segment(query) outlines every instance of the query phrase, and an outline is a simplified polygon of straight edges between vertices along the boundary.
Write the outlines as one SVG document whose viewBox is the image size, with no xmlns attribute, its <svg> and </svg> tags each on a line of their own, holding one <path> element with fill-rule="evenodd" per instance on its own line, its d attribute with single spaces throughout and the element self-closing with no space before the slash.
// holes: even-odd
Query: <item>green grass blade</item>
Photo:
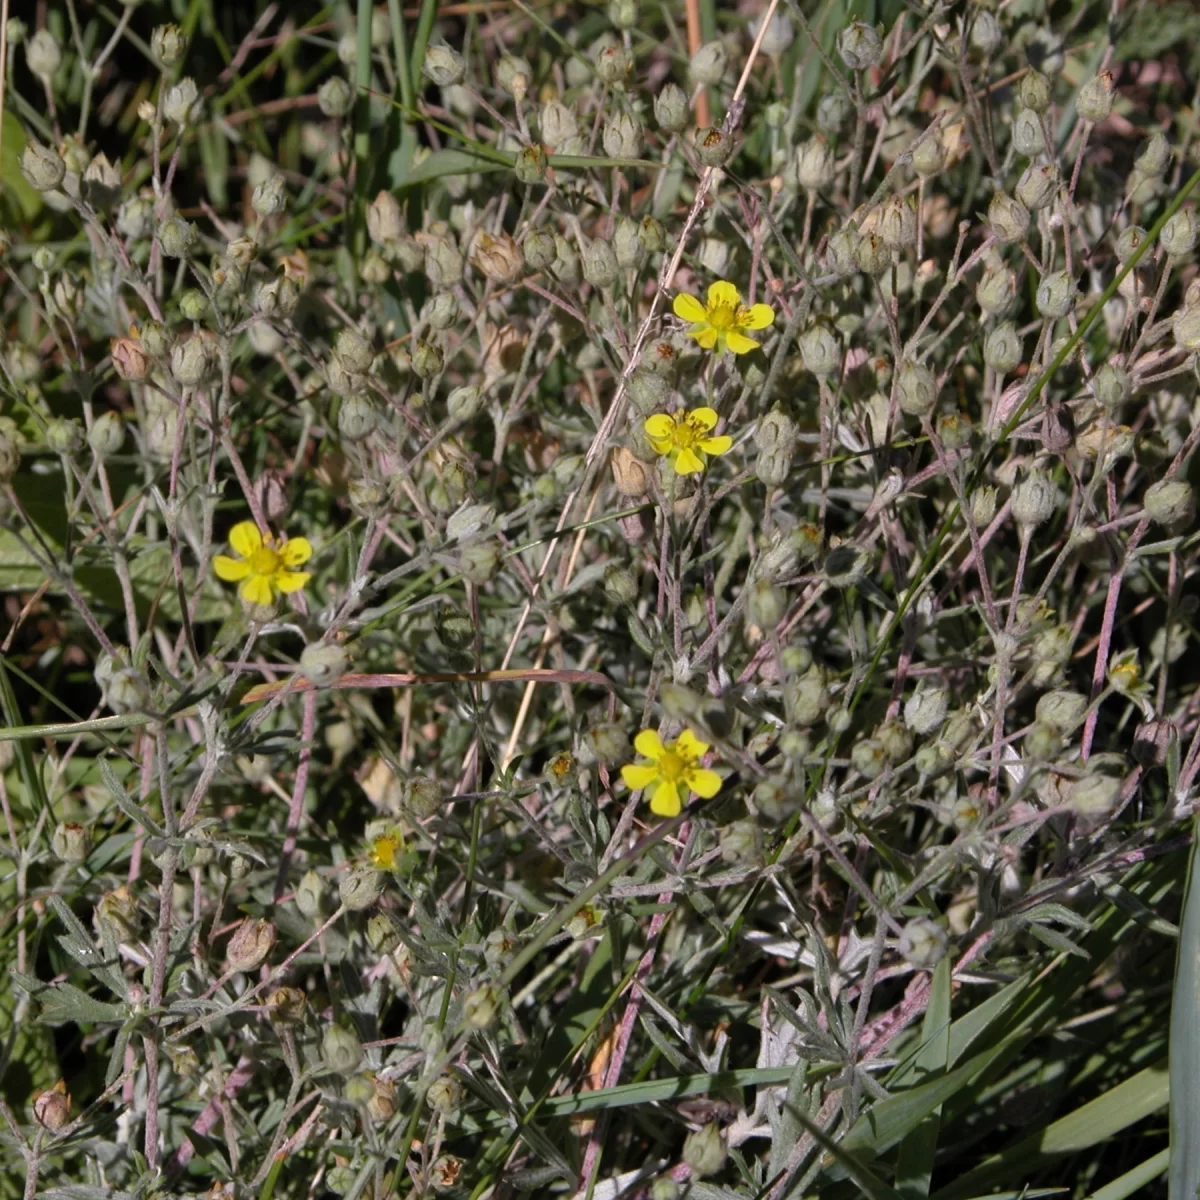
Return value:
<svg viewBox="0 0 1200 1200">
<path fill-rule="evenodd" d="M 1137 1193 L 1167 1171 L 1171 1151 L 1164 1149 L 1126 1173 L 1092 1193 L 1088 1200 L 1122 1200 Z"/>
<path fill-rule="evenodd" d="M 935 970 L 931 982 L 930 997 L 923 1024 L 923 1043 L 914 1060 L 913 1068 L 918 1078 L 944 1073 L 949 1068 L 950 1058 L 951 963 L 949 958 L 943 958 Z M 916 1200 L 928 1196 L 940 1127 L 941 1107 L 937 1106 L 899 1145 L 895 1184 L 897 1191 L 907 1200 Z"/>
<path fill-rule="evenodd" d="M 1200 1137 L 1196 1117 L 1200 1109 L 1200 888 L 1196 884 L 1200 842 L 1195 835 L 1200 829 L 1200 822 L 1194 830 L 1178 947 L 1178 954 L 1171 1009 L 1169 1051 L 1169 1070 L 1171 1093 L 1170 1116 L 1170 1166 L 1168 1180 L 1169 1200 L 1193 1200 L 1200 1185 Z"/>
</svg>

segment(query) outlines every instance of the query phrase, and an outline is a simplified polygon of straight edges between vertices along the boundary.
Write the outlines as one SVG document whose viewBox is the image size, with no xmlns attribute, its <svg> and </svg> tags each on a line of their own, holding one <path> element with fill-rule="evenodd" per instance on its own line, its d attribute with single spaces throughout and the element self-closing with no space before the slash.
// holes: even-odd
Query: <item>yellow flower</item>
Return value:
<svg viewBox="0 0 1200 1200">
<path fill-rule="evenodd" d="M 774 311 L 768 304 L 758 303 L 747 309 L 742 305 L 739 291 L 731 282 L 717 280 L 709 288 L 706 306 L 696 298 L 686 293 L 677 294 L 673 302 L 673 310 L 676 316 L 692 324 L 687 336 L 694 337 L 703 349 L 715 349 L 721 355 L 727 349 L 735 354 L 744 354 L 759 348 L 759 342 L 746 336 L 744 331 L 753 331 L 768 328 L 774 322 Z"/>
<path fill-rule="evenodd" d="M 702 407 L 689 412 L 679 409 L 674 415 L 654 414 L 645 420 L 644 429 L 656 453 L 669 456 L 677 475 L 695 474 L 705 470 L 705 456 L 725 454 L 732 447 L 732 438 L 725 435 L 714 437 L 707 436 L 720 419 L 712 408 Z"/>
<path fill-rule="evenodd" d="M 379 870 L 388 871 L 395 870 L 403 844 L 402 838 L 396 833 L 378 835 L 372 842 L 370 853 L 370 861 L 372 866 Z"/>
<path fill-rule="evenodd" d="M 253 521 L 243 521 L 234 526 L 229 535 L 229 543 L 237 558 L 219 555 L 214 558 L 214 571 L 219 578 L 228 582 L 240 582 L 239 595 L 245 601 L 261 605 L 271 604 L 279 593 L 292 593 L 301 590 L 311 578 L 310 573 L 295 570 L 311 558 L 312 547 L 306 538 L 275 538 L 268 534 L 265 539 Z"/>
<path fill-rule="evenodd" d="M 645 729 L 636 736 L 633 746 L 650 763 L 624 765 L 621 772 L 623 780 L 630 789 L 648 789 L 651 810 L 660 817 L 674 817 L 681 811 L 683 800 L 681 793 L 694 793 L 705 799 L 716 796 L 723 782 L 717 772 L 698 766 L 699 761 L 709 749 L 708 744 L 699 741 L 690 729 L 685 729 L 674 742 L 664 745 L 658 733 Z"/>
</svg>

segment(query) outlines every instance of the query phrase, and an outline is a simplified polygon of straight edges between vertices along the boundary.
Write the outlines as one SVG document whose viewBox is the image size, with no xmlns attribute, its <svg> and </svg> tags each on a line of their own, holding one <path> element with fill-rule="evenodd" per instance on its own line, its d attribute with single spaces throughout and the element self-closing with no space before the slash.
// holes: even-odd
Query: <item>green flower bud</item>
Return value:
<svg viewBox="0 0 1200 1200">
<path fill-rule="evenodd" d="M 1051 760 L 1061 751 L 1063 738 L 1060 733 L 1053 727 L 1045 723 L 1035 722 L 1026 734 L 1022 743 L 1025 756 L 1035 762 L 1043 762 Z"/>
<path fill-rule="evenodd" d="M 897 720 L 890 720 L 882 723 L 875 731 L 874 738 L 882 748 L 887 762 L 894 766 L 905 762 L 913 756 L 914 741 L 912 735 L 906 727 Z"/>
<path fill-rule="evenodd" d="M 976 288 L 976 300 L 983 313 L 990 316 L 1001 318 L 1008 315 L 1016 303 L 1017 285 L 1015 274 L 1000 262 L 986 268 Z"/>
<path fill-rule="evenodd" d="M 636 579 L 630 571 L 623 567 L 612 565 L 605 570 L 603 585 L 606 598 L 616 608 L 625 607 L 634 603 L 639 595 L 639 589 Z"/>
<path fill-rule="evenodd" d="M 985 338 L 983 356 L 985 364 L 1003 375 L 1016 369 L 1023 360 L 1023 341 L 1011 321 L 1005 321 L 993 328 Z"/>
<path fill-rule="evenodd" d="M 901 197 L 893 196 L 885 204 L 879 221 L 879 232 L 885 245 L 895 252 L 915 244 L 917 239 L 917 215 L 914 207 Z"/>
<path fill-rule="evenodd" d="M 19 469 L 21 453 L 24 440 L 16 423 L 10 417 L 0 417 L 0 483 L 8 483 Z"/>
<path fill-rule="evenodd" d="M 1017 113 L 1013 123 L 1012 138 L 1014 146 L 1019 154 L 1031 158 L 1038 156 L 1046 151 L 1046 142 L 1041 120 L 1038 114 L 1027 107 Z"/>
<path fill-rule="evenodd" d="M 905 722 L 911 730 L 919 736 L 923 737 L 936 731 L 941 727 L 945 719 L 948 707 L 948 694 L 944 688 L 921 685 L 905 703 L 903 711 Z"/>
<path fill-rule="evenodd" d="M 713 167 L 722 166 L 731 155 L 733 147 L 732 138 L 727 135 L 718 127 L 712 126 L 696 130 L 694 143 L 698 158 L 702 165 Z"/>
<path fill-rule="evenodd" d="M 1004 244 L 1019 242 L 1026 237 L 1030 221 L 1030 212 L 1020 201 L 1004 192 L 997 192 L 990 202 L 987 215 L 988 223 L 998 241 Z"/>
<path fill-rule="evenodd" d="M 640 124 L 634 116 L 628 113 L 622 112 L 607 122 L 602 133 L 602 142 L 605 154 L 612 158 L 636 159 L 640 154 L 642 146 L 642 132 Z"/>
<path fill-rule="evenodd" d="M 458 555 L 458 569 L 465 579 L 477 586 L 481 586 L 493 578 L 502 559 L 502 551 L 498 544 L 490 539 L 471 543 L 463 548 Z"/>
<path fill-rule="evenodd" d="M 56 39 L 50 30 L 44 28 L 39 30 L 27 41 L 25 49 L 26 62 L 30 71 L 47 85 L 58 70 L 62 61 L 62 51 Z"/>
<path fill-rule="evenodd" d="M 1200 223 L 1193 208 L 1181 208 L 1164 225 L 1159 235 L 1159 244 L 1170 258 L 1182 258 L 1192 253 L 1200 236 Z"/>
<path fill-rule="evenodd" d="M 30 138 L 27 142 L 21 156 L 21 172 L 27 182 L 38 192 L 47 192 L 56 189 L 62 183 L 66 173 L 66 164 L 57 152 Z"/>
<path fill-rule="evenodd" d="M 718 1174 L 725 1165 L 727 1154 L 726 1143 L 716 1122 L 705 1125 L 697 1131 L 689 1133 L 685 1140 L 682 1152 L 682 1159 L 699 1179 Z"/>
<path fill-rule="evenodd" d="M 365 866 L 354 869 L 342 877 L 339 884 L 339 894 L 342 905 L 349 911 L 363 911 L 373 906 L 377 901 L 383 890 L 385 879 L 384 874 L 370 867 Z"/>
<path fill-rule="evenodd" d="M 875 28 L 863 22 L 853 22 L 841 31 L 836 39 L 838 52 L 846 66 L 853 70 L 868 69 L 875 66 L 880 62 L 883 52 L 882 38 Z"/>
<path fill-rule="evenodd" d="M 495 70 L 496 85 L 519 100 L 527 93 L 533 82 L 533 71 L 528 61 L 521 56 L 505 55 L 500 58 Z"/>
<path fill-rule="evenodd" d="M 165 24 L 154 27 L 150 43 L 152 56 L 162 71 L 169 71 L 180 63 L 185 56 L 188 46 L 188 39 L 179 26 L 172 24 Z"/>
<path fill-rule="evenodd" d="M 243 973 L 253 971 L 265 961 L 276 941 L 276 930 L 268 920 L 248 917 L 236 928 L 227 945 L 226 954 L 228 970 Z"/>
<path fill-rule="evenodd" d="M 172 375 L 180 384 L 190 387 L 197 386 L 209 378 L 215 367 L 215 352 L 212 342 L 206 337 L 196 335 L 177 342 L 172 349 L 170 357 L 170 367 Z"/>
<path fill-rule="evenodd" d="M 897 947 L 900 956 L 911 965 L 919 969 L 931 969 L 947 954 L 948 936 L 942 927 L 928 917 L 919 917 L 910 921 L 904 926 Z"/>
<path fill-rule="evenodd" d="M 123 420 L 118 413 L 110 411 L 100 414 L 94 421 L 87 435 L 87 440 L 90 448 L 97 458 L 102 460 L 119 453 L 123 446 L 125 438 L 125 428 Z"/>
<path fill-rule="evenodd" d="M 887 756 L 883 747 L 877 739 L 865 738 L 855 742 L 850 752 L 850 760 L 852 767 L 868 780 L 874 780 L 882 774 L 887 765 Z"/>
<path fill-rule="evenodd" d="M 728 54 L 723 42 L 713 41 L 701 45 L 692 56 L 690 64 L 690 73 L 694 82 L 701 85 L 716 85 L 720 83 L 728 67 Z"/>
<path fill-rule="evenodd" d="M 451 651 L 461 651 L 472 645 L 475 638 L 475 625 L 465 612 L 445 605 L 439 612 L 436 621 L 437 634 L 443 645 Z"/>
<path fill-rule="evenodd" d="M 184 259 L 189 257 L 197 242 L 197 233 L 194 225 L 178 217 L 172 217 L 163 222 L 158 231 L 158 238 L 164 255 L 170 258 Z"/>
<path fill-rule="evenodd" d="M 305 647 L 299 661 L 300 673 L 315 686 L 322 687 L 330 686 L 344 675 L 349 665 L 349 655 L 344 646 L 334 642 L 315 642 Z"/>
<path fill-rule="evenodd" d="M 398 240 L 406 233 L 406 225 L 399 202 L 393 194 L 386 190 L 380 190 L 367 209 L 366 215 L 368 234 L 372 241 L 385 247 Z"/>
<path fill-rule="evenodd" d="M 759 827 L 753 820 L 745 819 L 730 823 L 719 830 L 719 843 L 721 858 L 725 863 L 735 866 L 750 866 L 761 865 L 763 861 L 762 836 Z"/>
<path fill-rule="evenodd" d="M 137 940 L 141 923 L 141 913 L 137 902 L 128 885 L 122 885 L 115 890 L 103 894 L 96 905 L 93 920 L 98 932 L 106 932 L 119 942 L 131 942 Z"/>
<path fill-rule="evenodd" d="M 555 262 L 556 248 L 554 234 L 544 230 L 533 230 L 526 237 L 522 246 L 522 251 L 525 263 L 529 269 L 537 271 L 548 269 Z"/>
<path fill-rule="evenodd" d="M 1039 698 L 1035 708 L 1037 721 L 1058 733 L 1065 736 L 1071 734 L 1082 722 L 1087 711 L 1089 703 L 1087 697 L 1078 692 L 1067 690 L 1055 690 L 1046 693 Z"/>
<path fill-rule="evenodd" d="M 1192 525 L 1195 515 L 1195 497 L 1190 485 L 1179 478 L 1166 478 L 1151 485 L 1146 491 L 1143 502 L 1146 514 L 1155 522 L 1173 532 L 1181 532 Z"/>
<path fill-rule="evenodd" d="M 1027 534 L 1050 518 L 1057 506 L 1058 492 L 1052 481 L 1042 471 L 1032 470 L 1012 490 L 1012 513 L 1023 534 Z"/>
<path fill-rule="evenodd" d="M 533 185 L 539 183 L 544 179 L 548 165 L 548 161 L 544 150 L 538 145 L 523 147 L 517 154 L 514 164 L 514 172 L 519 182 L 528 185 Z"/>
<path fill-rule="evenodd" d="M 623 269 L 639 269 L 645 259 L 646 251 L 641 240 L 639 224 L 628 217 L 623 216 L 618 219 L 613 237 L 613 248 L 618 265 Z"/>
<path fill-rule="evenodd" d="M 637 27 L 639 19 L 639 7 L 636 0 L 610 0 L 607 11 L 608 19 L 617 28 L 623 30 L 631 30 Z"/>
<path fill-rule="evenodd" d="M 318 108 L 326 118 L 337 119 L 345 117 L 354 106 L 354 93 L 350 84 L 342 76 L 332 76 L 322 82 L 317 91 Z"/>
<path fill-rule="evenodd" d="M 411 363 L 414 372 L 421 380 L 431 380 L 438 376 L 444 368 L 444 354 L 440 347 L 436 344 L 419 338 L 412 352 Z"/>
<path fill-rule="evenodd" d="M 1045 112 L 1049 107 L 1052 96 L 1050 80 L 1038 70 L 1030 68 L 1022 77 L 1018 85 L 1017 94 L 1020 103 L 1026 108 L 1039 115 Z"/>
<path fill-rule="evenodd" d="M 100 212 L 108 212 L 120 199 L 122 179 L 120 169 L 112 164 L 104 153 L 98 153 L 89 163 L 84 173 L 82 196 Z"/>
<path fill-rule="evenodd" d="M 792 165 L 791 178 L 784 177 L 790 183 L 792 178 L 798 188 L 808 191 L 818 192 L 828 187 L 834 178 L 835 164 L 833 153 L 825 137 L 817 136 L 802 143 L 796 150 Z"/>
<path fill-rule="evenodd" d="M 426 1094 L 426 1101 L 432 1111 L 445 1117 L 450 1121 L 456 1121 L 466 1096 L 465 1088 L 459 1079 L 451 1074 L 444 1074 L 431 1083 Z"/>
<path fill-rule="evenodd" d="M 897 381 L 900 408 L 906 414 L 918 417 L 926 417 L 931 413 L 936 405 L 938 393 L 937 379 L 932 370 L 923 364 L 905 360 L 898 374 Z"/>
<path fill-rule="evenodd" d="M 797 445 L 798 433 L 795 422 L 777 405 L 759 421 L 754 433 L 754 441 L 759 450 L 765 453 L 780 454 L 790 458 L 794 453 Z"/>
<path fill-rule="evenodd" d="M 1039 312 L 1045 317 L 1052 319 L 1059 319 L 1071 312 L 1075 305 L 1078 294 L 1075 283 L 1068 271 L 1057 271 L 1044 276 L 1037 286 L 1035 299 Z"/>
<path fill-rule="evenodd" d="M 1056 196 L 1060 181 L 1057 167 L 1053 164 L 1030 164 L 1022 174 L 1014 190 L 1015 198 L 1033 213 L 1050 205 Z"/>
<path fill-rule="evenodd" d="M 622 762 L 628 758 L 630 753 L 630 744 L 628 735 L 623 727 L 614 723 L 605 722 L 590 727 L 584 735 L 580 742 L 581 760 L 586 756 L 588 760 L 610 765 Z"/>
<path fill-rule="evenodd" d="M 1173 317 L 1173 336 L 1177 345 L 1190 352 L 1200 350 L 1200 305 L 1195 305 L 1181 310 Z"/>
<path fill-rule="evenodd" d="M 431 237 L 426 243 L 424 267 L 426 276 L 434 289 L 438 290 L 451 288 L 462 280 L 464 268 L 464 258 L 451 239 L 445 236 Z"/>
<path fill-rule="evenodd" d="M 764 631 L 775 630 L 787 612 L 788 598 L 786 591 L 773 583 L 767 578 L 759 578 L 748 584 L 748 598 L 746 608 L 746 621 Z"/>
<path fill-rule="evenodd" d="M 594 59 L 594 67 L 597 76 L 602 82 L 610 85 L 623 83 L 632 71 L 633 63 L 632 54 L 621 45 L 608 44 L 601 47 Z"/>
<path fill-rule="evenodd" d="M 439 87 L 449 87 L 461 82 L 465 74 L 465 62 L 462 56 L 447 44 L 428 45 L 422 64 L 422 74 Z"/>
<path fill-rule="evenodd" d="M 1111 71 L 1102 71 L 1084 83 L 1076 98 L 1076 111 L 1083 120 L 1095 123 L 1107 119 L 1113 108 L 1113 75 Z"/>
<path fill-rule="evenodd" d="M 1065 799 L 1067 804 L 1080 818 L 1085 828 L 1091 828 L 1103 822 L 1116 808 L 1120 798 L 1121 779 L 1095 772 L 1074 781 L 1067 791 Z"/>
<path fill-rule="evenodd" d="M 970 444 L 973 434 L 973 425 L 968 415 L 961 412 L 953 411 L 939 414 L 936 423 L 937 435 L 946 449 L 952 451 L 966 447 Z"/>
<path fill-rule="evenodd" d="M 426 776 L 415 776 L 406 780 L 404 784 L 401 803 L 404 810 L 415 819 L 424 820 L 437 814 L 443 809 L 445 802 L 442 787 L 437 781 Z"/>
<path fill-rule="evenodd" d="M 857 228 L 854 222 L 850 222 L 829 237 L 826 247 L 825 264 L 832 273 L 843 277 L 855 274 L 858 269 L 857 249 L 859 240 Z"/>
<path fill-rule="evenodd" d="M 798 343 L 805 369 L 820 378 L 828 378 L 837 374 L 841 368 L 842 355 L 840 342 L 831 330 L 823 323 L 818 323 L 811 326 L 801 334 Z"/>
<path fill-rule="evenodd" d="M 83 428 L 77 420 L 70 418 L 56 418 L 47 423 L 45 434 L 46 446 L 56 453 L 69 457 L 77 454 L 84 444 L 85 438 Z"/>
<path fill-rule="evenodd" d="M 297 907 L 303 916 L 314 921 L 321 919 L 326 907 L 326 889 L 321 876 L 314 870 L 309 870 L 304 875 L 297 886 L 294 897 Z"/>
<path fill-rule="evenodd" d="M 53 832 L 51 846 L 52 852 L 62 862 L 73 865 L 80 863 L 86 860 L 90 852 L 90 838 L 86 829 L 81 825 L 74 823 L 59 823 Z"/>
<path fill-rule="evenodd" d="M 877 233 L 870 232 L 860 236 L 855 246 L 855 261 L 859 269 L 866 274 L 876 278 L 889 269 L 893 262 L 892 251 Z"/>
<path fill-rule="evenodd" d="M 1144 176 L 1154 178 L 1163 176 L 1171 164 L 1172 152 L 1171 145 L 1160 131 L 1154 130 L 1143 146 L 1135 161 L 1135 168 Z"/>
<path fill-rule="evenodd" d="M 338 1025 L 332 1025 L 325 1030 L 322 1041 L 322 1057 L 327 1070 L 344 1077 L 349 1077 L 359 1070 L 364 1059 L 364 1053 L 360 1040 L 352 1030 Z"/>
<path fill-rule="evenodd" d="M 1147 237 L 1147 231 L 1140 226 L 1133 225 L 1126 228 L 1118 237 L 1116 251 L 1119 263 L 1123 266 L 1135 255 Z"/>
<path fill-rule="evenodd" d="M 15 47 L 23 43 L 28 35 L 28 25 L 18 17 L 9 17 L 6 27 L 7 40 L 9 47 Z"/>
<path fill-rule="evenodd" d="M 668 1175 L 661 1175 L 651 1184 L 650 1195 L 650 1200 L 680 1200 L 682 1193 L 680 1186 L 675 1180 Z"/>
<path fill-rule="evenodd" d="M 155 204 L 152 194 L 142 193 L 125 201 L 119 207 L 116 220 L 117 231 L 127 240 L 136 241 L 149 235 L 154 228 Z"/>
<path fill-rule="evenodd" d="M 658 253 L 665 248 L 666 240 L 665 231 L 661 222 L 652 216 L 648 215 L 639 223 L 639 235 L 642 245 L 648 253 Z"/>
<path fill-rule="evenodd" d="M 818 130 L 827 135 L 833 136 L 839 134 L 845 127 L 853 111 L 853 105 L 848 97 L 839 88 L 821 97 L 818 103 L 816 122 Z M 787 111 L 785 107 L 784 112 L 785 120 Z"/>
<path fill-rule="evenodd" d="M 915 147 L 912 156 L 912 166 L 917 175 L 922 178 L 928 178 L 940 172 L 945 164 L 945 151 L 940 137 L 934 131 Z"/>
<path fill-rule="evenodd" d="M 463 1019 L 470 1029 L 483 1030 L 493 1027 L 499 1014 L 502 1002 L 501 994 L 496 987 L 486 984 L 474 990 L 465 997 L 463 1007 Z"/>
<path fill-rule="evenodd" d="M 604 238 L 594 238 L 586 245 L 583 252 L 583 276 L 588 283 L 599 289 L 607 289 L 615 283 L 619 275 L 619 268 L 614 250 Z"/>
<path fill-rule="evenodd" d="M 1122 368 L 1111 363 L 1104 363 L 1092 377 L 1092 389 L 1097 402 L 1107 409 L 1115 409 L 1127 400 L 1131 392 L 1132 385 L 1129 375 Z"/>
<path fill-rule="evenodd" d="M 984 8 L 977 8 L 974 12 L 971 28 L 970 45 L 979 52 L 982 58 L 989 59 L 999 48 L 1003 40 L 1003 33 L 999 22 L 993 13 Z"/>
<path fill-rule="evenodd" d="M 677 133 L 685 128 L 690 118 L 690 108 L 687 95 L 677 84 L 668 81 L 654 99 L 654 111 L 656 123 L 664 132 Z"/>
<path fill-rule="evenodd" d="M 163 96 L 162 111 L 167 120 L 182 128 L 193 123 L 198 119 L 201 109 L 201 101 L 198 88 L 194 80 L 189 77 L 185 77 L 177 83 L 168 88 Z"/>
</svg>

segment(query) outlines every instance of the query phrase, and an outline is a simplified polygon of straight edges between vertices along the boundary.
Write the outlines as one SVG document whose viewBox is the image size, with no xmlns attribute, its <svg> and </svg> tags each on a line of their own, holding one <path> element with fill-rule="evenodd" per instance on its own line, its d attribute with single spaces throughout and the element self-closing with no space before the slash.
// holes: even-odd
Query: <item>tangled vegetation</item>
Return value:
<svg viewBox="0 0 1200 1200">
<path fill-rule="evenodd" d="M 0 617 L 0 1196 L 70 1200 L 204 1193 L 217 1197 L 917 1198 L 1195 1196 L 1200 1173 L 1200 896 L 1186 893 L 1200 743 L 1195 634 L 1199 181 L 1200 21 L 1189 3 L 993 0 L 499 0 L 445 4 L 54 0 L 9 12 L 3 50 Z"/>
</svg>

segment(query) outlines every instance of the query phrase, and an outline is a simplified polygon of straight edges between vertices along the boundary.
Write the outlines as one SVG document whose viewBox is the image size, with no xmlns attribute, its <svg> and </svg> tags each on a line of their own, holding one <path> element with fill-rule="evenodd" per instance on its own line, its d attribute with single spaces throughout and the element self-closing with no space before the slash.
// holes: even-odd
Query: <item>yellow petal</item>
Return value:
<svg viewBox="0 0 1200 1200">
<path fill-rule="evenodd" d="M 685 729 L 676 740 L 675 749 L 687 760 L 693 762 L 698 761 L 710 748 L 709 744 L 700 741 L 690 729 Z"/>
<path fill-rule="evenodd" d="M 741 298 L 737 288 L 729 281 L 718 281 L 709 286 L 707 297 L 709 310 L 716 307 L 725 306 L 736 309 L 739 304 Z"/>
<path fill-rule="evenodd" d="M 674 445 L 673 440 L 669 439 L 665 440 L 655 439 L 651 439 L 651 445 L 656 454 L 663 455 L 670 453 Z"/>
<path fill-rule="evenodd" d="M 659 776 L 658 768 L 653 765 L 646 765 L 630 764 L 622 767 L 621 772 L 622 779 L 631 790 L 639 790 L 650 786 Z"/>
<path fill-rule="evenodd" d="M 748 353 L 759 349 L 759 343 L 754 340 L 735 330 L 729 330 L 725 336 L 725 341 L 729 350 L 738 355 Z"/>
<path fill-rule="evenodd" d="M 697 298 L 689 294 L 682 293 L 675 295 L 672 306 L 674 314 L 683 320 L 695 323 L 703 323 L 707 318 L 706 310 Z"/>
<path fill-rule="evenodd" d="M 267 605 L 272 603 L 274 598 L 269 577 L 258 575 L 251 575 L 242 582 L 239 591 L 241 598 L 250 603 L 261 605 Z"/>
<path fill-rule="evenodd" d="M 216 555 L 213 561 L 214 571 L 218 578 L 228 582 L 237 582 L 247 577 L 250 572 L 250 565 L 246 562 L 223 555 Z"/>
<path fill-rule="evenodd" d="M 717 332 L 709 324 L 695 326 L 688 332 L 688 336 L 694 338 L 703 349 L 709 350 L 713 349 L 717 341 Z"/>
<path fill-rule="evenodd" d="M 250 558 L 263 544 L 262 535 L 256 524 L 252 521 L 244 521 L 236 524 L 229 533 L 229 544 L 236 554 L 244 558 Z"/>
<path fill-rule="evenodd" d="M 689 422 L 702 430 L 706 431 L 715 427 L 719 419 L 718 414 L 710 407 L 701 407 L 690 411 L 688 415 Z"/>
<path fill-rule="evenodd" d="M 646 418 L 644 425 L 644 430 L 651 439 L 670 442 L 675 429 L 675 422 L 669 415 L 658 413 Z"/>
<path fill-rule="evenodd" d="M 707 455 L 720 455 L 728 452 L 732 445 L 732 438 L 726 434 L 717 437 L 705 439 L 698 443 L 698 449 Z"/>
<path fill-rule="evenodd" d="M 677 474 L 681 476 L 698 473 L 704 471 L 704 461 L 690 448 L 683 448 L 679 453 L 673 465 Z"/>
<path fill-rule="evenodd" d="M 650 799 L 651 810 L 657 815 L 669 818 L 677 816 L 682 808 L 677 786 L 674 782 L 664 781 L 656 789 Z"/>
<path fill-rule="evenodd" d="M 292 571 L 278 571 L 272 578 L 273 585 L 281 592 L 287 594 L 293 593 L 302 590 L 311 577 L 311 573 Z"/>
<path fill-rule="evenodd" d="M 717 772 L 709 769 L 696 768 L 686 772 L 685 781 L 690 790 L 705 799 L 710 799 L 718 793 L 723 782 Z"/>
<path fill-rule="evenodd" d="M 643 730 L 634 738 L 634 746 L 638 754 L 653 761 L 657 761 L 665 751 L 661 738 L 657 731 L 651 730 Z"/>
<path fill-rule="evenodd" d="M 773 309 L 767 304 L 760 303 L 752 306 L 738 321 L 738 325 L 745 330 L 757 330 L 766 328 L 773 324 L 775 314 Z"/>
<path fill-rule="evenodd" d="M 286 567 L 298 567 L 308 561 L 312 556 L 313 551 L 311 545 L 307 539 L 300 537 L 287 540 L 281 550 L 281 558 Z"/>
</svg>

